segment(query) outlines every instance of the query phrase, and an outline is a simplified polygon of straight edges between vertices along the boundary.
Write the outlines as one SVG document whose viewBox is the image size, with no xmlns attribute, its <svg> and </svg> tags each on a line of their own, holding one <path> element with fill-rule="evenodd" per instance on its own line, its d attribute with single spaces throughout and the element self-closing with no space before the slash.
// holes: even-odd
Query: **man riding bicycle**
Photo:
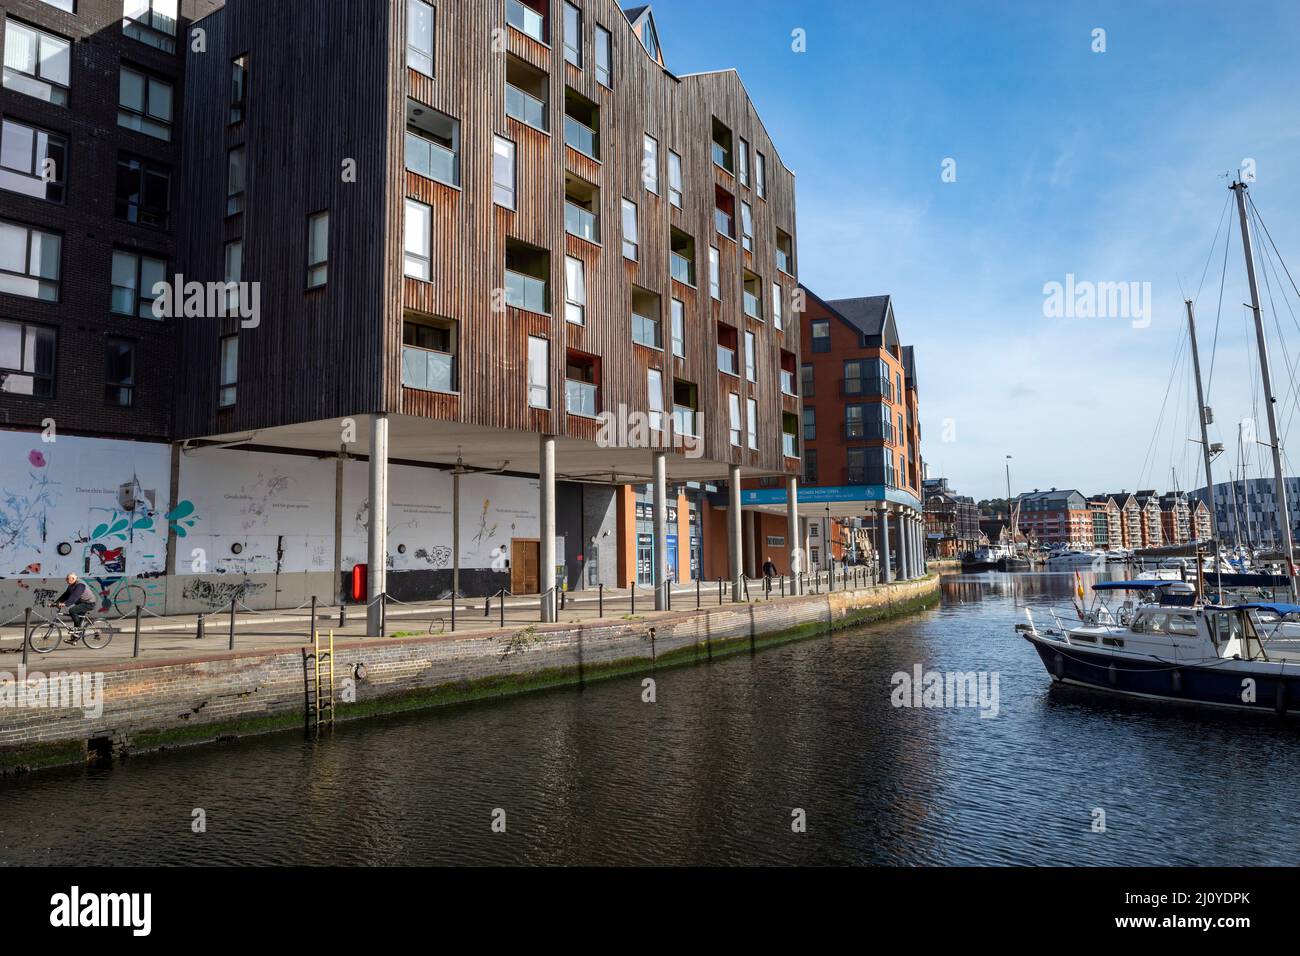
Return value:
<svg viewBox="0 0 1300 956">
<path fill-rule="evenodd" d="M 94 608 L 96 603 L 92 593 L 88 586 L 78 580 L 78 576 L 74 572 L 66 576 L 67 588 L 55 601 L 55 607 L 66 607 L 76 629 L 83 628 L 87 617 Z"/>
</svg>

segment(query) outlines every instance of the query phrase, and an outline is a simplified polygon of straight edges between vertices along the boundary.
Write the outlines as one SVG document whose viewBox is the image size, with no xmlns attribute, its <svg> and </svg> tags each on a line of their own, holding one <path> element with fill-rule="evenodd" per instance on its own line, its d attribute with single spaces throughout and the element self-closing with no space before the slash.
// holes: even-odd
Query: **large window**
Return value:
<svg viewBox="0 0 1300 956">
<path fill-rule="evenodd" d="M 582 11 L 572 3 L 565 2 L 564 7 L 564 54 L 567 62 L 581 69 L 583 65 L 582 40 Z"/>
<path fill-rule="evenodd" d="M 494 136 L 493 183 L 493 198 L 495 203 L 511 210 L 516 209 L 516 144 L 499 136 Z"/>
<path fill-rule="evenodd" d="M 596 78 L 599 83 L 608 88 L 612 88 L 612 38 L 610 32 L 598 25 L 595 29 L 595 68 Z"/>
<path fill-rule="evenodd" d="M 454 392 L 457 388 L 457 325 L 452 320 L 408 312 L 404 318 L 403 327 L 402 372 L 404 386 L 427 391 Z"/>
<path fill-rule="evenodd" d="M 747 402 L 746 431 L 747 429 L 748 447 L 752 450 L 758 450 L 757 430 L 758 405 L 756 400 L 748 397 Z"/>
<path fill-rule="evenodd" d="M 790 235 L 782 230 L 776 229 L 776 263 L 780 271 L 790 275 L 794 274 L 793 240 Z"/>
<path fill-rule="evenodd" d="M 753 252 L 754 248 L 754 237 L 753 214 L 751 205 L 747 202 L 742 201 L 741 206 L 742 246 L 746 251 Z"/>
<path fill-rule="evenodd" d="M 307 217 L 307 288 L 312 289 L 325 286 L 328 276 L 329 238 L 329 213 L 325 211 Z"/>
<path fill-rule="evenodd" d="M 14 223 L 0 221 L 0 293 L 57 302 L 59 294 L 61 236 Z"/>
<path fill-rule="evenodd" d="M 115 249 L 112 255 L 111 278 L 111 311 L 116 314 L 136 316 L 149 319 L 156 319 L 153 309 L 155 297 L 154 288 L 158 283 L 166 281 L 166 264 L 164 260 Z"/>
<path fill-rule="evenodd" d="M 175 42 L 178 0 L 123 0 L 123 32 L 130 37 L 169 53 L 175 52 Z"/>
<path fill-rule="evenodd" d="M 249 89 L 249 56 L 245 54 L 232 59 L 231 96 L 230 109 L 228 122 L 231 126 L 245 120 Z"/>
<path fill-rule="evenodd" d="M 766 198 L 766 161 L 763 152 L 756 152 L 755 159 L 755 186 L 757 194 L 760 198 Z"/>
<path fill-rule="evenodd" d="M 458 120 L 414 100 L 408 99 L 406 113 L 405 165 L 407 169 L 425 177 L 453 186 L 459 185 L 460 124 Z"/>
<path fill-rule="evenodd" d="M 674 227 L 670 227 L 670 270 L 672 278 L 684 284 L 694 287 L 695 283 L 695 243 L 693 237 Z"/>
<path fill-rule="evenodd" d="M 223 408 L 235 405 L 237 397 L 239 342 L 237 334 L 221 337 L 219 356 L 219 388 L 218 405 Z"/>
<path fill-rule="evenodd" d="M 405 201 L 404 246 L 404 275 L 428 281 L 431 277 L 431 229 L 432 207 L 409 198 Z"/>
<path fill-rule="evenodd" d="M 739 161 L 738 174 L 737 178 L 742 185 L 750 186 L 750 155 L 748 142 L 744 139 L 740 137 L 738 155 Z"/>
<path fill-rule="evenodd" d="M 506 0 L 506 11 L 508 24 L 523 33 L 542 43 L 547 43 L 547 19 L 546 12 L 549 0 Z"/>
<path fill-rule="evenodd" d="M 829 320 L 816 320 L 811 323 L 812 350 L 815 353 L 824 353 L 830 351 Z"/>
<path fill-rule="evenodd" d="M 739 448 L 742 444 L 742 424 L 740 398 L 737 393 L 729 393 L 729 441 L 732 446 Z"/>
<path fill-rule="evenodd" d="M 12 19 L 5 19 L 5 32 L 3 87 L 58 105 L 67 105 L 70 80 L 70 41 L 27 26 Z"/>
<path fill-rule="evenodd" d="M 245 205 L 246 150 L 242 145 L 228 150 L 227 177 L 227 200 L 226 215 L 231 216 L 244 212 Z"/>
<path fill-rule="evenodd" d="M 531 407 L 546 409 L 550 408 L 550 390 L 549 373 L 550 367 L 549 340 L 541 337 L 529 336 L 528 341 L 528 357 L 527 372 L 528 402 Z"/>
<path fill-rule="evenodd" d="M 720 269 L 720 257 L 719 250 L 715 247 L 710 247 L 709 254 L 710 276 L 710 292 L 713 299 L 721 300 Z"/>
<path fill-rule="evenodd" d="M 0 129 L 0 189 L 54 202 L 62 202 L 64 197 L 65 171 L 67 152 L 66 141 L 63 136 L 23 124 L 6 117 Z"/>
<path fill-rule="evenodd" d="M 671 343 L 672 354 L 685 359 L 686 354 L 685 347 L 684 302 L 676 299 L 671 299 L 671 332 L 672 336 Z"/>
<path fill-rule="evenodd" d="M 717 325 L 718 343 L 717 350 L 719 370 L 730 375 L 738 375 L 737 354 L 739 342 L 736 328 L 720 322 Z"/>
<path fill-rule="evenodd" d="M 805 442 L 816 441 L 816 412 L 815 407 L 809 406 L 805 406 L 802 411 L 803 425 L 803 438 Z"/>
<path fill-rule="evenodd" d="M 49 328 L 0 320 L 0 392 L 42 398 L 52 397 L 54 392 L 55 331 Z"/>
<path fill-rule="evenodd" d="M 423 0 L 407 0 L 407 66 L 431 78 L 434 74 L 435 13 L 433 6 Z"/>
<path fill-rule="evenodd" d="M 643 183 L 647 191 L 658 195 L 659 188 L 658 140 L 646 133 L 644 137 L 642 168 Z"/>
<path fill-rule="evenodd" d="M 757 382 L 756 349 L 756 337 L 754 333 L 750 331 L 744 332 L 745 340 L 745 378 L 751 382 Z"/>
<path fill-rule="evenodd" d="M 783 312 L 783 291 L 780 283 L 773 283 L 772 288 L 773 310 L 773 318 L 774 328 L 779 331 L 784 329 Z"/>
<path fill-rule="evenodd" d="M 718 233 L 734 240 L 735 236 L 735 198 L 720 186 L 715 186 L 715 228 Z"/>
<path fill-rule="evenodd" d="M 649 426 L 652 430 L 659 431 L 665 430 L 663 418 L 664 408 L 663 378 L 662 373 L 659 369 L 648 369 L 647 374 L 647 393 L 649 413 Z"/>
<path fill-rule="evenodd" d="M 166 141 L 171 139 L 173 84 L 123 66 L 120 71 L 118 125 Z"/>
<path fill-rule="evenodd" d="M 164 228 L 168 225 L 170 182 L 170 170 L 152 161 L 130 156 L 121 156 L 118 161 L 116 182 L 115 215 L 121 220 L 142 225 Z"/>
<path fill-rule="evenodd" d="M 232 314 L 239 308 L 240 296 L 240 284 L 243 278 L 242 268 L 243 258 L 243 239 L 236 239 L 226 243 L 224 247 L 224 272 L 226 307 L 228 314 Z"/>
<path fill-rule="evenodd" d="M 135 344 L 131 340 L 109 336 L 106 341 L 105 386 L 105 401 L 109 406 L 128 407 L 133 406 L 135 381 Z"/>
<path fill-rule="evenodd" d="M 682 161 L 680 155 L 670 150 L 668 156 L 669 198 L 672 205 L 680 209 L 683 205 L 683 182 Z"/>
<path fill-rule="evenodd" d="M 41 0 L 47 4 L 70 13 L 75 13 L 75 0 Z"/>
<path fill-rule="evenodd" d="M 639 245 L 638 211 L 635 203 L 625 198 L 622 202 L 622 251 L 623 257 L 634 261 L 638 259 Z"/>
<path fill-rule="evenodd" d="M 566 257 L 566 320 L 577 325 L 585 325 L 586 290 L 585 273 L 585 266 L 582 260 L 572 257 Z"/>
</svg>

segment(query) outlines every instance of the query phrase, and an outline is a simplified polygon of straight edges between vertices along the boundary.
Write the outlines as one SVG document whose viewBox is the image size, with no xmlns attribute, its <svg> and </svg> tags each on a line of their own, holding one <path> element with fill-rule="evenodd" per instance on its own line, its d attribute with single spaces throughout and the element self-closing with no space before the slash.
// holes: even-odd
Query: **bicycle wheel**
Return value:
<svg viewBox="0 0 1300 956">
<path fill-rule="evenodd" d="M 108 645 L 113 635 L 113 630 L 108 624 L 102 621 L 93 621 L 87 623 L 81 634 L 84 644 L 91 649 L 100 649 Z"/>
<path fill-rule="evenodd" d="M 118 590 L 113 598 L 113 604 L 114 612 L 117 618 L 123 618 L 133 615 L 137 606 L 143 607 L 146 602 L 146 594 L 144 588 L 138 585 L 129 585 Z"/>
<path fill-rule="evenodd" d="M 62 641 L 63 629 L 59 624 L 49 623 L 43 628 L 34 628 L 29 637 L 29 647 L 38 654 L 48 654 L 57 648 Z"/>
</svg>

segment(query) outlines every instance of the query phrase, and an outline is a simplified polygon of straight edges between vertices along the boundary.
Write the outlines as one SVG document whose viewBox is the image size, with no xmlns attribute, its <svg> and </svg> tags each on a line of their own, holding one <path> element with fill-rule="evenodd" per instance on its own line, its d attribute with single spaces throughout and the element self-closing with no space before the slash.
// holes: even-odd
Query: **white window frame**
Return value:
<svg viewBox="0 0 1300 956">
<path fill-rule="evenodd" d="M 737 137 L 739 145 L 738 166 L 738 181 L 743 185 L 750 186 L 750 149 L 748 141 L 741 137 Z"/>
<path fill-rule="evenodd" d="M 753 211 L 751 204 L 747 201 L 741 200 L 741 222 L 742 246 L 746 251 L 753 252 L 754 248 Z"/>
<path fill-rule="evenodd" d="M 239 354 L 239 336 L 235 334 L 221 337 L 219 352 L 219 384 L 218 407 L 223 408 L 233 407 L 237 403 Z"/>
<path fill-rule="evenodd" d="M 669 150 L 668 157 L 668 191 L 670 204 L 679 209 L 683 208 L 683 180 L 682 159 L 680 155 L 673 150 Z"/>
<path fill-rule="evenodd" d="M 659 369 L 651 368 L 647 370 L 647 393 L 649 413 L 648 420 L 649 427 L 654 431 L 663 431 L 664 421 L 663 372 Z"/>
<path fill-rule="evenodd" d="M 773 295 L 773 316 L 774 328 L 779 331 L 784 330 L 783 313 L 783 304 L 784 300 L 783 289 L 780 283 L 772 283 Z"/>
<path fill-rule="evenodd" d="M 743 424 L 741 413 L 740 397 L 738 393 L 731 392 L 728 399 L 729 415 L 729 439 L 732 447 L 742 447 L 743 439 Z"/>
<path fill-rule="evenodd" d="M 493 169 L 493 199 L 496 204 L 513 211 L 517 208 L 517 146 L 513 141 L 501 136 L 494 136 Z M 499 178 L 501 161 L 509 163 L 510 181 L 508 185 Z"/>
<path fill-rule="evenodd" d="M 434 67 L 436 51 L 436 9 L 424 0 L 407 0 L 407 38 L 406 61 L 407 67 L 432 78 L 436 75 Z M 417 22 L 417 14 L 427 12 L 429 26 L 427 51 L 412 41 L 422 39 L 415 36 L 415 26 Z M 427 69 L 422 67 L 427 59 Z"/>
<path fill-rule="evenodd" d="M 766 170 L 766 158 L 763 153 L 755 151 L 755 184 L 756 194 L 761 198 L 766 199 L 767 195 Z"/>
<path fill-rule="evenodd" d="M 329 240 L 329 213 L 327 209 L 308 216 L 307 224 L 307 288 L 310 290 L 324 287 L 328 280 Z M 321 237 L 322 223 L 323 225 L 323 248 L 316 248 Z"/>
<path fill-rule="evenodd" d="M 584 260 L 566 255 L 566 296 L 565 315 L 566 321 L 579 326 L 585 325 L 586 292 L 585 265 Z"/>
<path fill-rule="evenodd" d="M 526 387 L 529 407 L 549 410 L 551 406 L 550 365 L 550 339 L 538 336 L 528 336 L 527 375 Z M 540 348 L 542 355 L 535 354 L 535 348 Z M 537 381 L 537 375 L 540 371 L 541 381 Z M 541 399 L 540 404 L 536 399 L 540 393 Z M 538 365 L 539 359 L 541 364 L 540 369 Z"/>
<path fill-rule="evenodd" d="M 597 82 L 608 89 L 612 89 L 613 47 L 612 33 L 598 24 L 595 27 L 595 71 Z M 602 68 L 601 61 L 601 52 L 605 53 L 606 64 Z"/>
<path fill-rule="evenodd" d="M 710 292 L 712 298 L 721 301 L 722 297 L 721 293 L 720 272 L 720 253 L 717 247 L 710 246 L 709 260 L 710 268 Z"/>
<path fill-rule="evenodd" d="M 404 226 L 404 275 L 425 281 L 431 281 L 431 243 L 432 207 L 408 197 L 405 203 Z M 417 241 L 416 246 L 411 245 L 413 238 Z M 419 230 L 413 233 L 413 227 Z"/>
<path fill-rule="evenodd" d="M 637 261 L 639 257 L 639 226 L 638 209 L 636 203 L 631 200 L 624 198 L 622 202 L 622 253 L 624 258 L 633 261 Z M 629 235 L 629 223 L 631 230 L 631 235 Z"/>
<path fill-rule="evenodd" d="M 642 176 L 643 184 L 647 191 L 656 195 L 659 195 L 659 169 L 658 164 L 659 144 L 656 138 L 647 133 L 644 136 L 643 145 Z"/>
<path fill-rule="evenodd" d="M 685 358 L 685 331 L 684 302 L 673 297 L 670 301 L 671 331 L 671 348 L 672 354 L 678 357 Z"/>
<path fill-rule="evenodd" d="M 758 407 L 756 399 L 752 398 L 747 399 L 746 429 L 749 449 L 758 451 L 757 427 Z"/>
<path fill-rule="evenodd" d="M 753 383 L 757 383 L 756 348 L 756 336 L 754 332 L 748 330 L 744 332 L 745 374 L 746 379 Z"/>
<path fill-rule="evenodd" d="M 583 12 L 581 8 L 567 0 L 564 4 L 563 29 L 564 60 L 579 70 L 583 70 Z M 570 14 L 576 15 L 576 44 L 575 37 L 570 36 Z"/>
</svg>

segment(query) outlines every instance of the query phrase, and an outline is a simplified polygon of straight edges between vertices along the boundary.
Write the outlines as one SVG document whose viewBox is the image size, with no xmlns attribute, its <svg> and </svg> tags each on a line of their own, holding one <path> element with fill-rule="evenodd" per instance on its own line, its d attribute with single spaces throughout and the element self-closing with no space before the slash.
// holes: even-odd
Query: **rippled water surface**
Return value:
<svg viewBox="0 0 1300 956">
<path fill-rule="evenodd" d="M 1011 628 L 1024 616 L 1017 603 L 1068 602 L 1071 575 L 945 577 L 942 608 L 916 617 L 658 675 L 658 703 L 643 703 L 640 678 L 344 726 L 319 743 L 290 734 L 135 758 L 107 770 L 43 772 L 0 782 L 0 863 L 55 863 L 634 864 L 1294 864 L 1300 829 L 1300 735 L 1294 722 L 1128 701 L 1052 685 L 1035 653 Z M 891 705 L 892 675 L 920 664 L 927 670 L 997 672 L 1000 713 L 984 720 L 976 709 L 909 709 Z M 206 811 L 207 832 L 190 830 L 194 808 Z M 791 832 L 793 809 L 806 812 L 807 832 Z M 490 829 L 496 808 L 505 810 L 506 833 Z M 1092 832 L 1096 809 L 1105 811 L 1106 833 Z"/>
</svg>

